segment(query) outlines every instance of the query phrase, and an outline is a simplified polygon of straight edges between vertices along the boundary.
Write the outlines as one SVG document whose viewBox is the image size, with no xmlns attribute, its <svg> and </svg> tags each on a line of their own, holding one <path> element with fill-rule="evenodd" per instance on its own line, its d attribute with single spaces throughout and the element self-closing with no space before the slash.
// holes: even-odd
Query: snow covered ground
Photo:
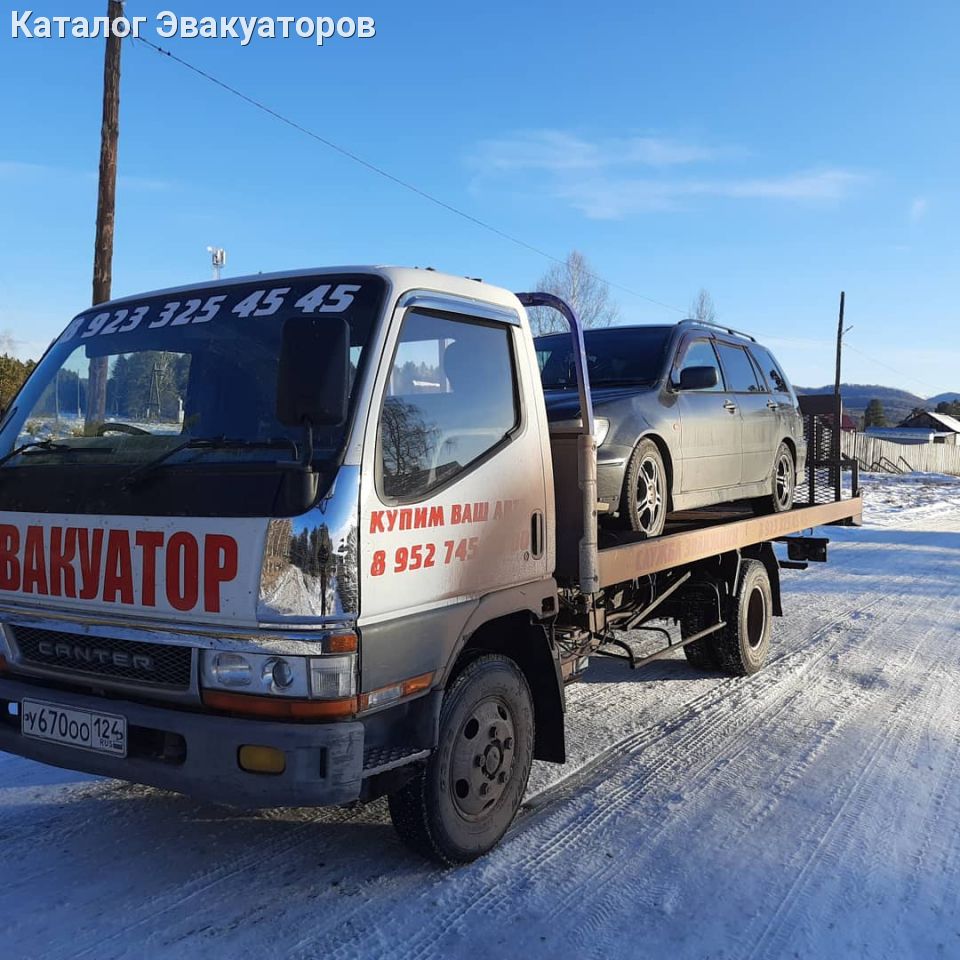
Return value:
<svg viewBox="0 0 960 960">
<path fill-rule="evenodd" d="M 470 867 L 444 871 L 413 858 L 395 839 L 382 802 L 356 810 L 234 812 L 145 788 L 90 778 L 0 754 L 0 958 L 268 957 L 475 957 L 484 949 L 502 957 L 808 958 L 948 958 L 960 954 L 960 478 L 868 476 L 867 526 L 831 531 L 831 564 L 784 574 L 786 608 L 766 671 L 747 681 L 695 673 L 680 656 L 633 674 L 610 661 L 594 664 L 583 682 L 568 689 L 570 761 L 565 768 L 537 764 L 523 813 L 500 848 Z"/>
</svg>

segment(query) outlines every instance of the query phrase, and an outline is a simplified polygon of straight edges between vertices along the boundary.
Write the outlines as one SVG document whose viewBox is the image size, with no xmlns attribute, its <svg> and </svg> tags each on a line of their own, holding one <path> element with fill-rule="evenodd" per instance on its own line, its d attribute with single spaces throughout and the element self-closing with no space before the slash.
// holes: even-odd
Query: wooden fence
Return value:
<svg viewBox="0 0 960 960">
<path fill-rule="evenodd" d="M 858 461 L 862 470 L 897 473 L 920 472 L 948 474 L 960 476 L 960 446 L 930 443 L 922 444 L 901 444 L 845 430 L 840 437 L 843 455 Z"/>
</svg>

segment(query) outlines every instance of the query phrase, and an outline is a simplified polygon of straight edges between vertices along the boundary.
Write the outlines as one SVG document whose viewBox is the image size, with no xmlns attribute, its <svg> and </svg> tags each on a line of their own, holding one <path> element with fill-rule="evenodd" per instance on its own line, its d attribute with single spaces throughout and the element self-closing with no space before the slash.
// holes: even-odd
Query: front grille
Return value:
<svg viewBox="0 0 960 960">
<path fill-rule="evenodd" d="M 31 666 L 53 669 L 63 673 L 90 675 L 154 686 L 183 689 L 190 688 L 192 661 L 191 648 L 104 637 L 98 637 L 13 625 L 12 632 L 22 662 Z"/>
</svg>

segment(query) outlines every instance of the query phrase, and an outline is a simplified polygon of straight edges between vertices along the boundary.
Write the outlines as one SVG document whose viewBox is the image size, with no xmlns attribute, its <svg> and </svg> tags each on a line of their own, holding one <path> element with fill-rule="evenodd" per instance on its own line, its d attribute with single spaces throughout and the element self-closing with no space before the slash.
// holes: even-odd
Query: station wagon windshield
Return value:
<svg viewBox="0 0 960 960">
<path fill-rule="evenodd" d="M 592 386 L 606 386 L 649 384 L 658 380 L 663 372 L 667 346 L 673 326 L 649 326 L 598 329 L 584 331 L 588 375 Z M 577 386 L 576 371 L 571 334 L 566 333 L 539 337 L 535 341 L 542 382 L 545 389 L 571 389 Z"/>
<path fill-rule="evenodd" d="M 384 281 L 369 275 L 322 275 L 264 280 L 151 295 L 86 310 L 72 322 L 42 360 L 7 413 L 0 435 L 0 465 L 22 467 L 66 462 L 79 465 L 148 464 L 161 458 L 165 468 L 200 460 L 243 461 L 297 459 L 304 431 L 280 424 L 276 414 L 278 364 L 283 326 L 287 318 L 304 314 L 346 319 L 351 331 L 351 392 L 383 299 Z M 345 425 L 316 431 L 315 454 L 321 460 L 334 454 L 342 444 Z M 317 377 L 323 377 L 326 357 L 317 356 Z"/>
</svg>

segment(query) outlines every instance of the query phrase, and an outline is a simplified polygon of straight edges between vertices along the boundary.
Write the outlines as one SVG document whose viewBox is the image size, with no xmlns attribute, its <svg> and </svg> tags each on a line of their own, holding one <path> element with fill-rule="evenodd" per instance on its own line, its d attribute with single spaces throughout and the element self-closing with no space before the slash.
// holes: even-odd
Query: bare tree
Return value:
<svg viewBox="0 0 960 960">
<path fill-rule="evenodd" d="M 562 264 L 555 264 L 540 278 L 535 287 L 536 291 L 551 293 L 564 299 L 573 307 L 585 328 L 610 326 L 615 324 L 620 316 L 619 306 L 610 298 L 609 285 L 593 271 L 588 261 L 581 252 L 575 250 L 570 252 Z M 555 309 L 542 307 L 529 310 L 532 332 L 536 335 L 555 332 L 564 332 L 569 329 L 565 320 Z"/>
<path fill-rule="evenodd" d="M 690 317 L 702 322 L 715 323 L 717 318 L 715 306 L 711 295 L 705 288 L 701 288 L 690 306 Z"/>
</svg>

